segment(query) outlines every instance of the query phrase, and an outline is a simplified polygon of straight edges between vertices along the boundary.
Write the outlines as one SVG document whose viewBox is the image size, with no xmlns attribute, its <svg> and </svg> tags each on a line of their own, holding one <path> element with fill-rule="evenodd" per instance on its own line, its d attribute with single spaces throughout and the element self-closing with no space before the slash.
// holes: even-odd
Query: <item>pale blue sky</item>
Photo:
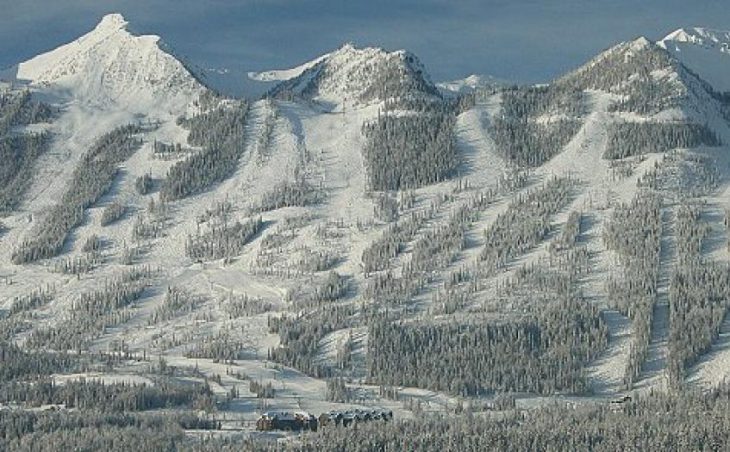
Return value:
<svg viewBox="0 0 730 452">
<path fill-rule="evenodd" d="M 6 67 L 73 39 L 92 28 L 102 15 L 109 12 L 122 12 L 138 32 L 159 34 L 179 53 L 201 67 L 228 68 L 237 72 L 295 66 L 350 41 L 358 45 L 376 45 L 392 49 L 407 48 L 419 56 L 435 80 L 459 78 L 472 73 L 481 73 L 521 82 L 546 81 L 576 66 L 613 43 L 644 35 L 654 40 L 679 27 L 696 25 L 730 30 L 730 5 L 727 0 L 600 0 L 367 0 L 173 0 L 0 0 L 0 67 Z"/>
</svg>

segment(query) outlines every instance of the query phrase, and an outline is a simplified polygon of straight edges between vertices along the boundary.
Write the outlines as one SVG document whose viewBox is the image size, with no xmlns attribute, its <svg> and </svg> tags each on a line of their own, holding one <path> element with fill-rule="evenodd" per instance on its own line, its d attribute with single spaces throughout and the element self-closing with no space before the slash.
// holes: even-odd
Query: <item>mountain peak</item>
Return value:
<svg viewBox="0 0 730 452">
<path fill-rule="evenodd" d="M 15 77 L 41 90 L 64 97 L 71 97 L 84 103 L 100 105 L 115 104 L 136 111 L 146 111 L 157 108 L 167 111 L 180 108 L 190 102 L 204 88 L 186 66 L 163 47 L 159 35 L 133 35 L 127 28 L 128 23 L 121 14 L 105 15 L 94 29 L 73 41 L 18 65 Z"/>
<path fill-rule="evenodd" d="M 104 16 L 94 29 L 97 31 L 116 31 L 126 29 L 128 22 L 122 14 L 116 13 L 112 13 Z"/>
<path fill-rule="evenodd" d="M 390 51 L 375 47 L 356 48 L 352 43 L 346 43 L 338 49 L 290 71 L 272 71 L 264 74 L 291 74 L 295 77 L 285 80 L 270 92 L 274 96 L 291 94 L 336 105 L 348 101 L 367 103 L 371 101 L 412 94 L 439 96 L 438 92 L 418 58 L 410 52 L 404 50 Z M 262 75 L 253 75 L 262 80 Z"/>
<path fill-rule="evenodd" d="M 642 50 L 647 49 L 653 46 L 654 45 L 650 40 L 643 36 L 641 36 L 631 41 L 631 48 L 635 50 Z"/>
<path fill-rule="evenodd" d="M 692 38 L 690 33 L 684 28 L 680 28 L 670 33 L 658 42 L 665 43 L 666 41 L 670 41 L 685 42 L 691 41 Z"/>
<path fill-rule="evenodd" d="M 729 43 L 730 45 L 730 31 L 725 31 L 702 27 L 693 27 L 689 28 L 680 28 L 670 33 L 659 42 L 665 45 L 668 41 L 694 44 L 702 46 L 713 47 L 717 46 L 722 48 L 724 43 L 726 51 Z"/>
<path fill-rule="evenodd" d="M 619 43 L 598 55 L 597 59 L 608 58 L 614 58 L 619 55 L 625 59 L 629 59 L 635 56 L 659 50 L 657 45 L 644 36 L 640 36 L 635 39 Z"/>
<path fill-rule="evenodd" d="M 727 74 L 730 73 L 730 31 L 717 30 L 703 27 L 679 28 L 670 33 L 657 43 L 659 45 L 710 84 L 717 92 L 730 92 L 730 79 Z"/>
<path fill-rule="evenodd" d="M 649 71 L 663 68 L 670 64 L 669 57 L 664 51 L 645 37 L 641 36 L 633 40 L 619 43 L 602 52 L 574 71 L 562 76 L 559 80 L 563 82 L 568 81 L 572 83 L 577 83 L 585 88 L 595 87 L 594 85 L 602 85 L 599 89 L 608 89 L 610 85 L 623 84 L 627 77 L 637 71 L 632 66 L 645 66 Z M 614 74 L 614 70 L 605 72 L 609 69 L 613 69 L 623 67 L 622 74 Z M 598 83 L 596 79 L 602 79 Z"/>
<path fill-rule="evenodd" d="M 348 42 L 343 43 L 337 51 L 340 52 L 349 52 L 357 50 L 353 42 L 348 41 Z"/>
</svg>

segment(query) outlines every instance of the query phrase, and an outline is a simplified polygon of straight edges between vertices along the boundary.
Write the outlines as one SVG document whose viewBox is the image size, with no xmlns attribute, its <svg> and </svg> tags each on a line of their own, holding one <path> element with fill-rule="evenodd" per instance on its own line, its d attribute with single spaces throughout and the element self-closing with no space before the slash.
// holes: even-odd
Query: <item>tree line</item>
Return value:
<svg viewBox="0 0 730 452">
<path fill-rule="evenodd" d="M 519 195 L 509 206 L 507 210 L 499 215 L 489 228 L 484 231 L 485 245 L 479 255 L 479 260 L 484 271 L 491 273 L 502 267 L 510 261 L 542 242 L 552 230 L 551 220 L 554 215 L 567 206 L 572 198 L 573 189 L 576 182 L 570 178 L 560 177 L 553 177 L 548 180 L 540 187 Z"/>
<path fill-rule="evenodd" d="M 113 277 L 105 279 L 102 286 L 96 289 L 81 293 L 74 302 L 65 320 L 57 322 L 55 326 L 44 328 L 35 328 L 29 336 L 25 345 L 30 348 L 48 348 L 59 351 L 70 350 L 83 350 L 87 348 L 91 340 L 103 334 L 106 328 L 126 322 L 132 316 L 128 308 L 139 299 L 143 297 L 153 275 L 152 268 L 145 266 L 132 268 Z"/>
<path fill-rule="evenodd" d="M 352 317 L 355 313 L 355 307 L 351 305 L 327 304 L 295 316 L 269 317 L 269 332 L 278 333 L 280 338 L 280 346 L 269 350 L 269 358 L 275 361 L 295 368 L 309 375 L 319 378 L 332 376 L 333 371 L 330 367 L 316 359 L 319 352 L 319 343 L 326 335 L 338 330 L 351 326 Z"/>
<path fill-rule="evenodd" d="M 603 158 L 612 159 L 619 159 L 649 153 L 662 153 L 679 148 L 695 148 L 701 146 L 720 146 L 720 141 L 716 134 L 706 125 L 687 123 L 632 122 L 617 122 L 608 127 L 608 142 Z"/>
</svg>

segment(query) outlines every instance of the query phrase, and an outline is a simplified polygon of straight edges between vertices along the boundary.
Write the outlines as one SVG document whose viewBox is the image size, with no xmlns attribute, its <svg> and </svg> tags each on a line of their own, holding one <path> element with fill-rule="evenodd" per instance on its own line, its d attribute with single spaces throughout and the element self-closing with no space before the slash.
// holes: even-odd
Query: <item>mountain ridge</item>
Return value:
<svg viewBox="0 0 730 452">
<path fill-rule="evenodd" d="M 681 28 L 669 34 L 657 43 L 665 49 L 708 82 L 717 91 L 723 93 L 730 93 L 730 79 L 727 75 L 730 70 L 730 31 L 715 30 L 701 27 L 693 27 L 691 28 Z"/>
<path fill-rule="evenodd" d="M 366 104 L 373 101 L 382 101 L 388 98 L 419 93 L 426 96 L 439 96 L 438 91 L 428 75 L 425 68 L 413 53 L 403 50 L 389 52 L 381 48 L 367 47 L 359 50 L 349 42 L 335 51 L 324 55 L 301 66 L 286 74 L 296 76 L 283 81 L 268 93 L 273 97 L 279 97 L 292 95 L 335 105 L 341 104 L 347 101 Z"/>
<path fill-rule="evenodd" d="M 128 28 L 129 24 L 121 14 L 109 14 L 104 16 L 94 29 L 75 40 L 17 65 L 15 79 L 35 89 L 97 104 L 114 103 L 129 109 L 144 104 L 139 110 L 178 110 L 189 103 L 207 89 L 181 59 L 156 35 L 134 35 Z"/>
</svg>

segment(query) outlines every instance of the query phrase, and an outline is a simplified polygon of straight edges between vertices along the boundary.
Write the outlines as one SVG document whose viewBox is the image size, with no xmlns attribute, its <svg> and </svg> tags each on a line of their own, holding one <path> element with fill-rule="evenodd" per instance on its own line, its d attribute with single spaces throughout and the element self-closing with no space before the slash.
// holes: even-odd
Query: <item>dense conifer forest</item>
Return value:
<svg viewBox="0 0 730 452">
<path fill-rule="evenodd" d="M 383 113 L 373 122 L 364 124 L 362 129 L 367 141 L 363 150 L 371 189 L 376 190 L 393 190 L 415 188 L 443 180 L 454 172 L 458 162 L 455 144 L 454 128 L 455 118 L 448 108 L 438 105 L 404 114 Z"/>
<path fill-rule="evenodd" d="M 564 390 L 578 394 L 588 389 L 581 373 L 582 366 L 596 356 L 607 342 L 607 332 L 601 321 L 597 311 L 580 300 L 569 298 L 564 303 L 556 302 L 540 316 L 517 321 L 473 324 L 446 324 L 422 325 L 376 322 L 370 327 L 368 357 L 369 379 L 380 384 L 410 386 L 443 391 L 466 396 L 497 392 L 533 392 L 549 394 Z"/>
<path fill-rule="evenodd" d="M 619 159 L 648 153 L 665 152 L 679 148 L 695 148 L 701 146 L 718 146 L 720 142 L 716 135 L 705 125 L 682 123 L 653 123 L 649 122 L 635 123 L 622 122 L 612 125 L 609 129 L 608 145 L 603 157 L 610 159 Z"/>
<path fill-rule="evenodd" d="M 198 193 L 225 179 L 231 175 L 245 148 L 244 127 L 249 108 L 249 103 L 242 101 L 222 105 L 210 111 L 188 118 L 181 119 L 181 125 L 189 129 L 188 141 L 190 145 L 199 147 L 199 150 L 171 167 L 160 188 L 161 197 L 166 200 L 177 200 Z"/>
</svg>

